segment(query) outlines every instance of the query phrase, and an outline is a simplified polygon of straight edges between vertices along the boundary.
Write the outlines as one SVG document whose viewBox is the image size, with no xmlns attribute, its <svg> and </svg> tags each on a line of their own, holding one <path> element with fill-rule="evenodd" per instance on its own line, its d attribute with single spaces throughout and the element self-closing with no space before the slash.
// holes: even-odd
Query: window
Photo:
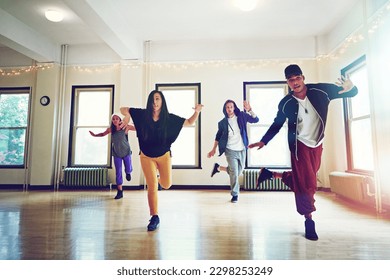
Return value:
<svg viewBox="0 0 390 280">
<path fill-rule="evenodd" d="M 348 75 L 353 83 L 357 86 L 359 92 L 354 98 L 348 98 L 343 100 L 344 104 L 345 124 L 346 133 L 347 153 L 348 170 L 361 173 L 368 173 L 373 172 L 374 168 L 371 123 L 370 101 L 369 94 L 368 76 L 365 55 L 340 71 L 343 76 Z M 364 152 L 363 154 L 360 147 L 364 147 Z"/>
<path fill-rule="evenodd" d="M 72 86 L 71 135 L 68 162 L 68 166 L 110 166 L 111 150 L 111 133 L 105 137 L 92 137 L 89 132 L 90 130 L 96 133 L 104 132 L 111 125 L 111 116 L 113 109 L 114 86 Z"/>
<path fill-rule="evenodd" d="M 249 143 L 258 142 L 266 132 L 273 122 L 273 121 L 276 116 L 280 100 L 287 94 L 288 90 L 286 82 L 244 82 L 244 99 L 250 102 L 253 112 L 255 112 L 259 118 L 259 123 L 248 124 L 248 131 Z M 290 154 L 287 141 L 287 124 L 285 124 L 278 133 L 266 146 L 259 150 L 257 149 L 247 149 L 247 167 L 250 168 L 266 167 L 273 168 L 290 168 Z"/>
<path fill-rule="evenodd" d="M 171 147 L 172 155 L 172 168 L 200 168 L 200 116 L 193 126 L 183 127 L 178 137 Z M 195 104 L 201 103 L 200 92 L 200 86 L 199 82 L 194 84 L 157 84 L 155 89 L 162 91 L 166 100 L 169 112 L 185 118 L 188 118 L 193 115 Z"/>
<path fill-rule="evenodd" d="M 30 96 L 30 88 L 22 88 L 8 89 L 0 88 L 0 167 L 18 167 L 22 168 L 25 166 L 26 158 L 26 143 L 28 127 L 29 106 Z"/>
</svg>

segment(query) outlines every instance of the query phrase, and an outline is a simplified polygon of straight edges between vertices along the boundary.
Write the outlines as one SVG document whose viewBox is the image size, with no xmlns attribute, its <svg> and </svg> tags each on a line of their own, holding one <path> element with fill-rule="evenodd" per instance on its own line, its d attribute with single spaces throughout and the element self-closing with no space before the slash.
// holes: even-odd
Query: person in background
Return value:
<svg viewBox="0 0 390 280">
<path fill-rule="evenodd" d="M 315 223 L 312 218 L 312 214 L 316 209 L 314 196 L 317 189 L 317 173 L 320 167 L 323 148 L 322 147 L 328 112 L 328 106 L 331 100 L 338 98 L 354 97 L 358 91 L 349 78 L 341 77 L 336 84 L 325 83 L 309 84 L 305 84 L 305 77 L 300 67 L 296 63 L 286 67 L 284 72 L 290 91 L 280 102 L 278 106 L 278 111 L 273 123 L 258 143 L 249 144 L 249 148 L 255 148 L 262 149 L 277 134 L 287 119 L 288 125 L 288 142 L 292 166 L 292 170 L 283 173 L 273 172 L 265 168 L 261 169 L 257 182 L 258 187 L 264 181 L 279 177 L 294 193 L 297 212 L 305 217 L 305 237 L 310 240 L 318 240 L 318 236 L 315 229 Z"/>
<path fill-rule="evenodd" d="M 190 126 L 195 123 L 202 109 L 203 105 L 199 104 L 195 105 L 193 115 L 187 119 L 178 116 L 169 112 L 165 98 L 162 91 L 154 90 L 149 93 L 146 109 L 127 107 L 123 107 L 119 110 L 124 115 L 122 127 L 126 128 L 131 118 L 136 128 L 140 151 L 140 159 L 141 165 L 146 181 L 148 193 L 148 202 L 151 218 L 147 227 L 148 232 L 156 230 L 160 223 L 160 219 L 158 215 L 158 187 L 159 183 L 164 189 L 169 189 L 172 184 L 171 145 L 177 138 L 183 126 Z"/>
<path fill-rule="evenodd" d="M 113 156 L 116 173 L 117 195 L 116 193 L 115 199 L 121 199 L 123 196 L 123 187 L 122 166 L 122 162 L 124 163 L 124 167 L 127 181 L 131 181 L 131 173 L 133 169 L 132 165 L 131 156 L 132 151 L 131 150 L 128 139 L 128 131 L 131 130 L 135 131 L 135 127 L 132 125 L 127 125 L 123 131 L 121 124 L 122 120 L 119 114 L 113 114 L 111 120 L 111 126 L 103 132 L 95 134 L 94 132 L 90 131 L 89 132 L 92 136 L 97 137 L 102 137 L 107 135 L 111 132 L 111 136 L 112 156 Z"/>
<path fill-rule="evenodd" d="M 211 174 L 211 178 L 217 173 L 221 171 L 227 172 L 230 178 L 231 200 L 232 203 L 237 203 L 240 191 L 239 178 L 245 165 L 247 147 L 249 143 L 247 133 L 247 123 L 256 123 L 260 120 L 252 110 L 249 102 L 245 101 L 243 104 L 245 111 L 241 111 L 233 100 L 228 100 L 224 103 L 222 111 L 225 117 L 218 122 L 218 129 L 212 150 L 207 155 L 209 159 L 214 156 L 218 147 L 220 157 L 224 152 L 225 154 L 228 166 L 221 166 L 217 163 L 215 163 Z"/>
</svg>

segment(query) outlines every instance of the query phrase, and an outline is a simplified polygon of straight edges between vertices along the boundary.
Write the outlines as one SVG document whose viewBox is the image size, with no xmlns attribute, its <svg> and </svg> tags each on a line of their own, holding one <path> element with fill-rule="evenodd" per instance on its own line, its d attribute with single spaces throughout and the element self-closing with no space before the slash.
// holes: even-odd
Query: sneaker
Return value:
<svg viewBox="0 0 390 280">
<path fill-rule="evenodd" d="M 153 231 L 156 230 L 159 225 L 160 222 L 159 217 L 158 215 L 153 215 L 150 220 L 150 222 L 147 227 L 148 232 L 149 231 Z"/>
<path fill-rule="evenodd" d="M 262 168 L 260 172 L 259 176 L 257 180 L 257 188 L 259 188 L 261 183 L 265 181 L 266 180 L 274 179 L 273 178 L 273 173 L 267 169 L 266 168 Z"/>
<path fill-rule="evenodd" d="M 318 236 L 315 230 L 315 222 L 311 219 L 306 219 L 305 222 L 305 238 L 315 241 L 318 240 Z"/>
<path fill-rule="evenodd" d="M 234 196 L 232 196 L 231 202 L 233 203 L 237 203 L 238 201 L 238 195 Z"/>
<path fill-rule="evenodd" d="M 119 199 L 123 198 L 123 190 L 119 190 L 118 189 L 117 194 L 114 198 L 115 199 Z"/>
<path fill-rule="evenodd" d="M 129 173 L 127 174 L 126 175 L 126 179 L 127 181 L 131 181 L 131 174 Z"/>
<path fill-rule="evenodd" d="M 212 178 L 215 174 L 220 172 L 218 169 L 220 165 L 216 163 L 215 162 L 211 175 Z"/>
</svg>

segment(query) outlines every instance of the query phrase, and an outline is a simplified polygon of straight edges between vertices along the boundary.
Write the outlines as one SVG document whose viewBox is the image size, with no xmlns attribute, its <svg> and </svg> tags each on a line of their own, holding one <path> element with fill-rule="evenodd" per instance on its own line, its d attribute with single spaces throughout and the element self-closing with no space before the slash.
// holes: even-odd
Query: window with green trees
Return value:
<svg viewBox="0 0 390 280">
<path fill-rule="evenodd" d="M 28 122 L 29 108 L 30 92 L 30 88 L 8 89 L 0 88 L 0 167 L 24 167 L 26 159 L 26 145 Z"/>
</svg>

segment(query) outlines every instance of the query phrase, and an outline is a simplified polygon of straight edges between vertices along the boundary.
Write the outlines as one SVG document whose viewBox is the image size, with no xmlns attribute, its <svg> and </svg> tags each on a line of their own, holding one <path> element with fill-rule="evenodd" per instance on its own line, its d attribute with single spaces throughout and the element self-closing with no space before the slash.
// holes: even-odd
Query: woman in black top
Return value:
<svg viewBox="0 0 390 280">
<path fill-rule="evenodd" d="M 170 151 L 171 145 L 177 138 L 183 126 L 190 126 L 196 121 L 204 105 L 198 104 L 194 107 L 195 112 L 190 118 L 186 119 L 173 114 L 169 113 L 164 95 L 161 91 L 153 90 L 148 97 L 146 109 L 135 108 L 131 107 L 121 107 L 121 112 L 124 116 L 122 123 L 122 127 L 126 127 L 131 118 L 136 129 L 140 150 L 140 159 L 141 165 L 146 181 L 148 188 L 148 201 L 151 218 L 148 227 L 148 231 L 154 231 L 158 226 L 160 221 L 158 214 L 158 183 L 165 189 L 169 189 L 172 184 L 171 172 L 172 168 L 171 163 L 171 155 Z"/>
</svg>

